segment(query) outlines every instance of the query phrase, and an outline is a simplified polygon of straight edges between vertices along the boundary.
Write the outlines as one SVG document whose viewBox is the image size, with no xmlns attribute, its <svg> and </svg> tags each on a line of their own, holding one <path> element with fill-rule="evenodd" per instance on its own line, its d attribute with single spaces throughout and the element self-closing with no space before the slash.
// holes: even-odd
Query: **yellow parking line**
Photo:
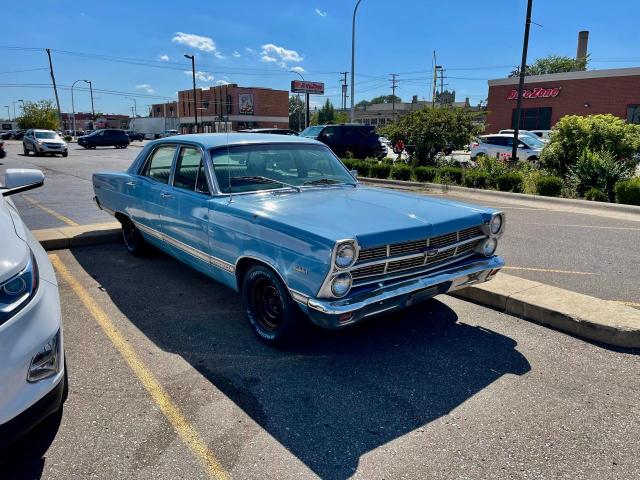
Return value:
<svg viewBox="0 0 640 480">
<path fill-rule="evenodd" d="M 640 308 L 640 303 L 633 302 L 627 301 L 618 301 L 614 300 L 615 303 L 619 303 L 624 305 L 633 307 Z"/>
<path fill-rule="evenodd" d="M 518 270 L 529 271 L 533 271 L 553 273 L 573 274 L 578 275 L 595 275 L 595 273 L 585 272 L 572 271 L 553 269 L 534 268 L 524 267 L 505 266 L 503 269 Z"/>
<path fill-rule="evenodd" d="M 72 274 L 56 254 L 49 254 L 50 260 L 59 274 L 73 290 L 136 375 L 175 430 L 194 455 L 202 462 L 206 470 L 211 477 L 217 479 L 228 479 L 229 475 L 224 470 L 217 459 L 197 432 L 190 424 L 179 408 L 173 401 L 166 390 L 142 361 L 123 335 L 111 321 L 107 315 L 79 281 Z"/>
<path fill-rule="evenodd" d="M 39 208 L 57 219 L 70 226 L 78 226 L 79 224 L 65 216 L 43 205 L 30 197 L 26 195 L 21 196 L 30 204 Z"/>
<path fill-rule="evenodd" d="M 600 229 L 623 230 L 640 231 L 640 228 L 634 227 L 623 227 L 601 226 L 586 225 L 568 224 L 557 224 L 535 223 L 525 223 L 528 225 L 550 226 L 553 227 L 570 227 L 579 228 Z"/>
</svg>

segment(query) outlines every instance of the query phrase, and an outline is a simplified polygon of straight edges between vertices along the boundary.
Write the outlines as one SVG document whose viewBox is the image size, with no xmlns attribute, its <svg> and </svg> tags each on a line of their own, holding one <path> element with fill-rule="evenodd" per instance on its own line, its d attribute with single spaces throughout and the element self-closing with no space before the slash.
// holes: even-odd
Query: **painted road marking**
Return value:
<svg viewBox="0 0 640 480">
<path fill-rule="evenodd" d="M 161 384 L 143 362 L 123 335 L 112 322 L 103 310 L 80 282 L 67 268 L 60 258 L 55 253 L 48 256 L 59 274 L 72 289 L 136 375 L 177 433 L 192 452 L 203 464 L 210 477 L 217 479 L 226 479 L 230 478 L 217 459 L 197 432 L 190 424 L 186 418 Z"/>
<path fill-rule="evenodd" d="M 614 300 L 613 302 L 633 307 L 640 308 L 640 303 L 633 302 L 627 301 Z"/>
<path fill-rule="evenodd" d="M 569 271 L 565 270 L 551 269 L 536 268 L 522 267 L 506 266 L 502 269 L 516 270 L 529 271 L 533 271 L 553 273 L 573 274 L 578 275 L 596 275 L 595 273 L 587 272 Z"/>
<path fill-rule="evenodd" d="M 32 198 L 26 195 L 20 196 L 30 204 L 39 208 L 57 219 L 70 226 L 79 226 L 79 224 L 65 216 L 43 205 Z"/>
<path fill-rule="evenodd" d="M 623 230 L 640 231 L 640 228 L 636 227 L 623 227 L 601 226 L 584 225 L 570 224 L 557 224 L 535 223 L 526 223 L 526 225 L 537 225 L 541 226 L 562 227 L 589 228 L 590 229 L 604 229 L 619 230 Z"/>
</svg>

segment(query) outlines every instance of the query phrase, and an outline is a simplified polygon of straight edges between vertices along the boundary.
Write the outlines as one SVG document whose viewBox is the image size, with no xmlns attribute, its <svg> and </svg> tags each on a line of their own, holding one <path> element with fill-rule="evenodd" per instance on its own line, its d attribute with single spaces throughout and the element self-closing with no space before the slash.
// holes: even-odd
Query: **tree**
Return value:
<svg viewBox="0 0 640 480">
<path fill-rule="evenodd" d="M 312 115 L 310 121 L 310 125 L 317 125 L 349 123 L 349 118 L 346 112 L 336 112 L 332 103 L 327 99 L 323 107 Z"/>
<path fill-rule="evenodd" d="M 289 96 L 289 127 L 294 130 L 299 131 L 304 129 L 305 108 L 304 101 L 296 96 Z"/>
<path fill-rule="evenodd" d="M 393 103 L 395 97 L 395 102 L 398 103 L 402 102 L 402 99 L 400 97 L 392 95 L 383 95 L 375 97 L 369 102 L 372 104 L 389 104 Z"/>
<path fill-rule="evenodd" d="M 588 55 L 586 58 L 579 60 L 571 57 L 554 55 L 550 55 L 546 57 L 536 59 L 533 65 L 527 65 L 525 72 L 525 75 L 538 75 L 568 72 L 579 71 L 583 71 L 587 69 L 588 61 Z M 509 76 L 512 77 L 517 77 L 520 73 L 520 68 L 516 66 Z"/>
<path fill-rule="evenodd" d="M 401 117 L 395 122 L 380 128 L 381 133 L 395 144 L 401 137 L 414 159 L 414 163 L 421 165 L 426 165 L 434 162 L 436 154 L 446 147 L 460 148 L 469 143 L 471 139 L 482 131 L 483 127 L 477 120 L 481 113 L 472 111 L 468 108 L 441 107 L 439 108 L 426 108 L 407 113 Z"/>
<path fill-rule="evenodd" d="M 17 120 L 18 124 L 21 129 L 27 129 L 34 128 L 50 130 L 55 130 L 59 129 L 59 120 L 57 110 L 51 100 L 43 100 L 36 102 L 24 102 L 22 114 Z"/>
</svg>

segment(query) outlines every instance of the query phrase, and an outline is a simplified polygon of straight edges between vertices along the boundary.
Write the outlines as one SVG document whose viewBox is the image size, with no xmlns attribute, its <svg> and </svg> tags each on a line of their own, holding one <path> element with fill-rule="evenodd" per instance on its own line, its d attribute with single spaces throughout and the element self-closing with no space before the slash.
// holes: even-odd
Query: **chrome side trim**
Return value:
<svg viewBox="0 0 640 480">
<path fill-rule="evenodd" d="M 142 225 L 138 222 L 134 222 L 134 223 L 138 229 L 147 234 L 167 243 L 192 256 L 204 262 L 230 273 L 235 273 L 235 265 L 201 251 L 163 233 L 149 227 Z"/>
<path fill-rule="evenodd" d="M 306 306 L 308 302 L 310 297 L 307 296 L 295 290 L 291 289 L 289 289 L 293 299 L 297 302 L 302 304 Z"/>
</svg>

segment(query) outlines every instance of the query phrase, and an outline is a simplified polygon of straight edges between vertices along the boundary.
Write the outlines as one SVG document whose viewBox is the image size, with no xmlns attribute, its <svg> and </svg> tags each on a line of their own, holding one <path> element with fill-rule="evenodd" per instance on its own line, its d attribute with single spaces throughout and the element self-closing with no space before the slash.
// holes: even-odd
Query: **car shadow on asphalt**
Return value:
<svg viewBox="0 0 640 480">
<path fill-rule="evenodd" d="M 130 256 L 121 244 L 76 248 L 72 253 L 81 266 L 97 281 L 120 311 L 151 340 L 163 350 L 180 355 L 274 438 L 323 479 L 344 479 L 353 475 L 363 455 L 443 416 L 506 374 L 523 375 L 531 369 L 527 359 L 515 349 L 517 344 L 513 339 L 490 330 L 465 324 L 450 307 L 435 299 L 415 306 L 399 314 L 388 315 L 340 332 L 313 330 L 310 340 L 286 352 L 265 346 L 254 335 L 244 317 L 238 294 L 160 252 L 141 258 Z M 223 462 L 229 469 L 256 433 L 230 427 L 227 433 L 217 437 L 210 447 L 225 445 Z"/>
</svg>

